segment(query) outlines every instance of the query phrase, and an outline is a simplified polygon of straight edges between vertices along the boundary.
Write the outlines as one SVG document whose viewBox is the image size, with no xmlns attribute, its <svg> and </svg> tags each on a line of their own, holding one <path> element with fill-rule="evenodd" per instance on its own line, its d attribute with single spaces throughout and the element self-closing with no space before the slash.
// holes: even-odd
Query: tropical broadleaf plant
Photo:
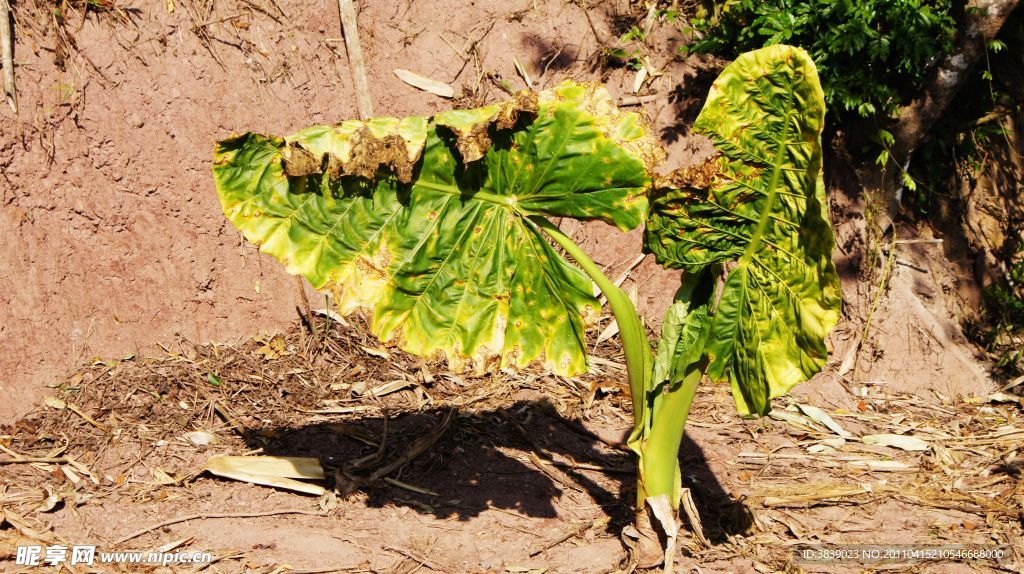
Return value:
<svg viewBox="0 0 1024 574">
<path fill-rule="evenodd" d="M 588 277 L 554 250 L 529 216 L 556 216 L 603 220 L 626 230 L 638 226 L 645 217 L 650 174 L 660 151 L 634 113 L 620 113 L 602 88 L 565 84 L 553 90 L 478 109 L 452 111 L 429 118 L 378 119 L 309 128 L 285 139 L 249 134 L 218 143 L 215 155 L 215 178 L 226 215 L 249 239 L 314 285 L 333 294 L 344 315 L 361 308 L 370 312 L 373 333 L 409 352 L 424 356 L 445 355 L 454 369 L 470 363 L 479 371 L 497 367 L 520 367 L 539 359 L 554 373 L 573 376 L 586 370 L 584 324 L 600 310 Z"/>
<path fill-rule="evenodd" d="M 694 271 L 728 262 L 735 264 L 725 281 L 706 345 L 710 378 L 730 380 L 739 412 L 766 414 L 771 400 L 820 371 L 827 355 L 823 340 L 837 320 L 840 296 L 831 257 L 835 242 L 823 208 L 825 197 L 821 173 L 822 153 L 820 141 L 825 106 L 812 64 L 783 48 L 761 50 L 737 59 L 714 84 L 693 130 L 711 137 L 718 151 L 700 166 L 675 173 L 657 190 L 646 231 L 646 244 L 662 265 Z"/>
<path fill-rule="evenodd" d="M 335 298 L 342 314 L 365 309 L 375 335 L 417 355 L 446 357 L 452 368 L 485 371 L 540 361 L 554 373 L 571 376 L 587 369 L 584 327 L 599 311 L 591 281 L 604 293 L 621 331 L 636 423 L 628 442 L 639 458 L 637 516 L 642 564 L 653 546 L 669 568 L 682 485 L 677 455 L 695 390 L 702 379 L 729 380 L 741 414 L 766 414 L 772 399 L 820 370 L 827 355 L 823 340 L 838 319 L 839 288 L 831 257 L 834 239 L 824 206 L 820 136 L 825 105 L 814 65 L 803 49 L 775 46 L 739 56 L 716 80 L 694 130 L 709 136 L 718 151 L 701 165 L 661 176 L 655 171 L 665 154 L 638 113 L 620 111 L 602 86 L 567 83 L 540 93 L 523 92 L 509 102 L 428 117 L 384 118 L 313 127 L 284 138 L 245 133 L 216 144 L 213 174 L 225 213 L 250 241 Z M 625 230 L 646 223 L 645 246 L 665 266 L 684 269 L 682 284 L 663 322 L 657 353 L 653 353 L 633 304 L 589 256 L 547 219 L 552 216 L 604 221 Z M 662 556 L 655 525 L 670 539 Z"/>
</svg>

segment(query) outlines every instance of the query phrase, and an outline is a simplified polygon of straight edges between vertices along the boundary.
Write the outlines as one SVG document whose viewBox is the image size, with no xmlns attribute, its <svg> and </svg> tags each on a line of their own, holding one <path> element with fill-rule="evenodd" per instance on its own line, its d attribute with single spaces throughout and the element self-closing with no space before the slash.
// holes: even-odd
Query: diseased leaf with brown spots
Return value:
<svg viewBox="0 0 1024 574">
<path fill-rule="evenodd" d="M 710 358 L 709 377 L 729 380 L 740 413 L 767 413 L 771 400 L 820 371 L 827 356 L 824 339 L 837 321 L 841 302 L 838 280 L 831 258 L 835 242 L 825 207 L 820 136 L 824 120 L 824 101 L 814 64 L 804 50 L 787 46 L 773 46 L 744 54 L 727 67 L 715 82 L 694 129 L 712 138 L 718 152 L 702 165 L 677 172 L 659 183 L 645 234 L 645 246 L 664 265 L 696 272 L 713 263 L 736 262 L 724 285 L 705 348 Z"/>
<path fill-rule="evenodd" d="M 444 355 L 455 369 L 471 363 L 480 371 L 498 366 L 521 367 L 539 358 L 554 372 L 570 376 L 585 371 L 584 320 L 599 311 L 589 279 L 554 250 L 527 217 L 544 215 L 603 220 L 626 230 L 643 222 L 650 169 L 661 159 L 661 150 L 635 113 L 620 112 L 602 87 L 566 83 L 546 92 L 519 95 L 512 101 L 475 110 L 459 110 L 428 118 L 383 118 L 310 128 L 284 139 L 250 133 L 220 142 L 215 150 L 214 176 L 225 214 L 248 238 L 320 289 L 333 293 L 343 315 L 361 308 L 369 310 L 374 334 L 420 356 Z"/>
</svg>

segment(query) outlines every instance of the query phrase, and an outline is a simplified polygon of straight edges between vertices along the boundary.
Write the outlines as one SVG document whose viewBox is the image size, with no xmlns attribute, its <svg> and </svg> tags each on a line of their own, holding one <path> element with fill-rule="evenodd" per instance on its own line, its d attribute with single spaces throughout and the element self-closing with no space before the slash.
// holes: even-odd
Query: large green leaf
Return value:
<svg viewBox="0 0 1024 574">
<path fill-rule="evenodd" d="M 620 113 L 602 87 L 565 83 L 548 92 L 521 94 L 511 101 L 478 109 L 447 112 L 431 118 L 385 118 L 309 128 L 284 139 L 251 133 L 219 142 L 215 150 L 214 177 L 225 214 L 259 249 L 280 259 L 290 272 L 303 275 L 317 288 L 333 293 L 343 315 L 366 308 L 374 334 L 418 356 L 445 355 L 454 369 L 471 363 L 479 372 L 497 366 L 523 366 L 540 358 L 554 373 L 570 375 L 585 371 L 584 322 L 599 311 L 589 278 L 555 251 L 528 217 L 534 215 L 600 219 L 628 230 L 644 220 L 650 171 L 662 153 L 635 113 Z"/>
<path fill-rule="evenodd" d="M 819 372 L 828 354 L 823 340 L 837 321 L 841 302 L 837 276 L 831 260 L 834 241 L 825 206 L 820 135 L 824 119 L 824 101 L 814 64 L 801 48 L 774 46 L 743 54 L 724 70 L 713 86 L 694 128 L 712 139 L 718 152 L 700 166 L 678 171 L 659 183 L 646 230 L 645 245 L 663 265 L 696 271 L 710 264 L 731 262 L 705 349 L 711 361 L 708 372 L 713 379 L 729 379 L 740 413 L 767 413 L 772 399 Z"/>
<path fill-rule="evenodd" d="M 713 293 L 717 276 L 706 268 L 696 272 L 687 272 L 683 284 L 678 290 L 672 303 L 666 311 L 662 321 L 661 332 L 652 368 L 651 383 L 656 387 L 650 390 L 657 392 L 663 392 L 662 384 L 669 383 L 671 389 L 684 379 L 687 370 L 702 357 L 709 332 Z"/>
</svg>

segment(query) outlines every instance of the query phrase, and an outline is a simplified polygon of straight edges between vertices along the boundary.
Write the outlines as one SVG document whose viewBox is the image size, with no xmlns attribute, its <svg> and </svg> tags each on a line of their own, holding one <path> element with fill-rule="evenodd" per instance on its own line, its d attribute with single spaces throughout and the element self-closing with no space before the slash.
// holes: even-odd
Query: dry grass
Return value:
<svg viewBox="0 0 1024 574">
<path fill-rule="evenodd" d="M 180 439 L 186 432 L 212 430 L 221 435 L 234 435 L 232 446 L 241 447 L 303 426 L 344 421 L 353 428 L 336 430 L 375 445 L 371 431 L 358 431 L 359 420 L 393 418 L 413 413 L 456 409 L 465 415 L 483 411 L 496 412 L 515 403 L 516 397 L 525 392 L 545 396 L 560 415 L 572 419 L 593 403 L 597 392 L 614 392 L 619 398 L 603 407 L 621 409 L 628 401 L 618 393 L 621 352 L 614 343 L 604 342 L 598 348 L 602 355 L 592 373 L 577 379 L 551 378 L 536 368 L 517 372 L 509 370 L 482 377 L 449 372 L 443 363 L 424 360 L 380 345 L 366 330 L 316 315 L 314 329 L 299 325 L 284 334 L 238 342 L 166 348 L 164 356 L 145 359 L 99 360 L 82 368 L 52 392 L 45 407 L 0 434 L 0 447 L 13 457 L 48 458 L 66 457 L 103 480 L 127 475 L 141 458 L 151 462 L 154 443 Z M 135 461 L 119 458 L 125 451 L 139 454 Z"/>
<path fill-rule="evenodd" d="M 238 342 L 169 348 L 158 358 L 98 361 L 83 367 L 56 389 L 45 407 L 0 434 L 0 449 L 7 453 L 0 470 L 0 501 L 5 513 L 4 533 L 13 541 L 60 539 L 46 527 L 48 510 L 124 500 L 146 505 L 170 498 L 187 499 L 205 458 L 211 454 L 280 453 L 282 443 L 315 429 L 316 441 L 291 441 L 292 454 L 315 456 L 323 436 L 334 435 L 352 445 L 350 460 L 323 459 L 327 472 L 346 471 L 336 488 L 360 487 L 351 502 L 364 501 L 366 489 L 389 488 L 408 494 L 437 463 L 429 461 L 410 471 L 414 459 L 407 454 L 452 408 L 460 415 L 447 447 L 455 453 L 468 436 L 491 438 L 510 433 L 526 448 L 521 462 L 548 476 L 582 506 L 589 500 L 581 475 L 613 492 L 628 491 L 631 466 L 629 455 L 613 449 L 589 460 L 537 438 L 528 425 L 548 407 L 572 434 L 587 435 L 586 424 L 625 427 L 629 420 L 628 397 L 622 392 L 621 351 L 611 340 L 595 346 L 596 372 L 578 379 L 557 379 L 538 371 L 504 372 L 480 378 L 448 372 L 444 365 L 384 348 L 362 328 L 315 315 L 312 327 L 299 325 L 284 334 Z M 835 444 L 836 435 L 815 421 L 740 421 L 734 414 L 725 389 L 702 388 L 690 422 L 691 436 L 731 437 L 721 459 L 709 455 L 710 471 L 730 490 L 744 494 L 719 508 L 691 481 L 711 547 L 703 549 L 694 538 L 684 540 L 684 562 L 710 568 L 744 558 L 766 571 L 795 570 L 790 549 L 801 543 L 871 540 L 870 524 L 886 524 L 894 504 L 905 513 L 924 516 L 933 511 L 947 517 L 921 527 L 937 543 L 982 539 L 991 543 L 1020 544 L 1024 517 L 1024 484 L 1022 480 L 1024 427 L 1019 403 L 989 401 L 933 403 L 911 396 L 867 396 L 857 412 L 832 412 L 833 418 L 856 437 L 880 433 L 917 436 L 928 444 L 928 451 L 910 452 L 851 439 L 834 451 L 811 447 Z M 630 514 L 628 494 L 602 506 L 613 521 L 608 531 L 618 529 Z M 418 491 L 427 497 L 409 504 L 433 511 L 445 504 L 426 488 Z M 186 437 L 198 430 L 217 439 L 208 448 L 195 448 Z M 328 511 L 339 506 L 330 494 L 320 504 Z M 750 516 L 749 524 L 736 520 L 737 507 Z M 834 509 L 844 509 L 845 520 L 828 518 Z M 745 438 L 757 441 L 754 449 L 739 447 Z M 994 571 L 1008 571 L 1015 566 L 984 565 Z"/>
</svg>

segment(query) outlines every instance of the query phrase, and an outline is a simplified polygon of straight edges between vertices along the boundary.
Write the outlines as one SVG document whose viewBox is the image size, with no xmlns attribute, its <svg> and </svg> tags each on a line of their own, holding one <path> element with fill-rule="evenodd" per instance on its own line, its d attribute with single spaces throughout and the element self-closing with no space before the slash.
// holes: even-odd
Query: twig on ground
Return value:
<svg viewBox="0 0 1024 574">
<path fill-rule="evenodd" d="M 502 79 L 493 73 L 487 72 L 486 75 L 488 79 L 492 81 L 493 84 L 510 96 L 515 94 L 515 89 L 507 81 Z"/>
<path fill-rule="evenodd" d="M 546 463 L 549 462 L 539 456 L 534 452 L 529 452 L 528 457 L 533 465 L 555 483 L 560 485 L 564 488 L 571 489 L 581 492 L 585 492 L 581 487 L 563 478 L 557 473 L 547 467 Z"/>
<path fill-rule="evenodd" d="M 311 337 L 316 337 L 316 326 L 310 304 L 309 303 L 304 284 L 300 276 L 296 276 L 296 282 L 302 304 L 300 311 L 300 315 L 304 321 Z"/>
<path fill-rule="evenodd" d="M 28 457 L 27 458 L 5 459 L 0 459 L 0 464 L 36 463 L 53 463 L 60 464 L 70 462 L 65 457 Z"/>
<path fill-rule="evenodd" d="M 417 562 L 421 566 L 425 566 L 429 569 L 440 572 L 443 571 L 430 562 L 424 557 L 415 552 L 401 548 L 392 546 L 384 546 L 384 550 L 396 553 Z"/>
<path fill-rule="evenodd" d="M 238 18 L 244 14 L 237 13 L 224 17 L 211 19 L 195 24 L 194 27 L 199 28 L 203 28 L 210 25 L 228 21 Z"/>
<path fill-rule="evenodd" d="M 687 488 L 683 488 L 680 505 L 688 520 L 694 537 L 702 548 L 711 548 L 712 544 L 704 535 L 702 522 L 693 499 L 691 489 Z"/>
<path fill-rule="evenodd" d="M 581 436 L 593 439 L 600 442 L 605 445 L 620 451 L 632 452 L 626 443 L 620 440 L 615 440 L 602 436 L 588 428 L 578 421 L 573 419 L 563 418 L 559 418 L 558 422 L 562 423 L 569 430 Z"/>
<path fill-rule="evenodd" d="M 883 261 L 881 278 L 875 288 L 876 292 L 872 302 L 864 324 L 864 328 L 857 343 L 851 372 L 856 372 L 860 356 L 860 352 L 870 333 L 873 317 L 878 308 L 884 294 L 888 289 L 888 285 L 896 259 L 895 254 L 894 243 L 892 243 L 886 252 L 887 256 Z M 895 234 L 893 234 L 893 242 L 895 241 Z"/>
<path fill-rule="evenodd" d="M 548 58 L 540 74 L 540 78 L 546 76 L 548 70 L 552 64 L 562 53 L 568 44 L 562 43 L 559 48 L 553 55 Z"/>
<path fill-rule="evenodd" d="M 898 257 L 893 260 L 895 264 L 901 265 L 923 273 L 929 273 L 931 272 L 927 269 Z M 889 248 L 882 247 L 882 251 L 886 254 L 884 255 L 889 256 L 890 252 Z"/>
<path fill-rule="evenodd" d="M 571 539 L 582 535 L 586 532 L 591 529 L 608 523 L 609 519 L 606 517 L 585 524 L 568 532 L 564 535 L 552 541 L 547 543 L 535 550 L 530 552 L 529 557 L 532 558 L 550 549 Z"/>
<path fill-rule="evenodd" d="M 338 0 L 342 31 L 346 45 L 354 82 L 358 109 L 361 119 L 368 119 L 373 116 L 372 101 L 370 97 L 367 82 L 365 63 L 358 34 L 358 27 L 355 9 L 352 0 Z"/>
<path fill-rule="evenodd" d="M 599 44 L 603 47 L 614 45 L 617 40 L 607 28 L 606 23 L 602 21 L 595 22 L 595 14 L 599 12 L 588 7 L 583 10 L 593 33 Z"/>
<path fill-rule="evenodd" d="M 762 504 L 767 507 L 786 507 L 791 506 L 802 507 L 831 500 L 845 499 L 871 493 L 871 490 L 860 487 L 835 486 L 823 488 L 816 492 L 778 496 L 765 496 Z"/>
<path fill-rule="evenodd" d="M 287 574 L 327 574 L 339 572 L 370 572 L 362 566 L 342 566 L 340 567 L 331 567 L 303 570 L 286 570 Z"/>
<path fill-rule="evenodd" d="M 637 106 L 656 101 L 658 97 L 655 93 L 650 95 L 638 96 L 625 96 L 619 99 L 619 106 Z"/>
<path fill-rule="evenodd" d="M 635 468 L 605 466 L 586 463 L 572 462 L 566 462 L 554 460 L 542 460 L 543 464 L 574 470 L 580 470 L 600 472 L 608 474 L 615 474 L 632 475 L 636 472 Z"/>
<path fill-rule="evenodd" d="M 14 114 L 18 112 L 16 87 L 15 82 L 13 53 L 14 43 L 10 4 L 8 0 L 0 0 L 0 53 L 2 53 L 2 64 L 4 72 L 4 90 L 6 99 Z"/>
<path fill-rule="evenodd" d="M 0 509 L 0 522 L 7 522 L 22 535 L 26 537 L 48 543 L 55 542 L 54 537 L 49 534 L 44 530 L 37 530 L 30 525 L 24 516 L 18 514 L 11 508 Z"/>
<path fill-rule="evenodd" d="M 528 453 L 528 457 L 534 466 L 554 482 L 561 485 L 564 488 L 575 490 L 579 492 L 585 492 L 585 490 L 576 484 L 565 479 L 551 469 L 547 468 L 548 465 L 555 466 L 554 459 L 550 452 L 543 448 L 536 440 L 520 423 L 507 413 L 503 413 L 503 417 L 518 431 L 525 440 L 531 444 L 533 452 Z"/>
<path fill-rule="evenodd" d="M 74 413 L 93 426 L 105 434 L 110 434 L 111 431 L 110 427 L 97 421 L 88 415 L 79 407 L 72 403 L 67 403 L 62 401 L 67 409 Z"/>
<path fill-rule="evenodd" d="M 440 496 L 438 493 L 425 488 L 414 485 L 388 477 L 384 477 L 384 481 L 394 486 L 417 493 L 432 496 Z"/>
<path fill-rule="evenodd" d="M 231 427 L 235 432 L 244 437 L 245 432 L 250 431 L 249 427 L 232 415 L 232 414 L 225 405 L 221 405 L 218 401 L 212 399 L 211 403 L 214 411 L 222 417 Z"/>
<path fill-rule="evenodd" d="M 386 409 L 382 414 L 383 426 L 381 437 L 377 445 L 377 450 L 369 455 L 349 462 L 344 470 L 347 472 L 353 472 L 371 466 L 376 465 L 384 459 L 386 445 L 388 438 L 388 417 Z"/>
<path fill-rule="evenodd" d="M 117 546 L 154 530 L 171 525 L 192 520 L 209 519 L 234 518 L 253 518 L 289 514 L 297 514 L 315 516 L 326 516 L 324 512 L 294 509 L 278 510 L 261 512 L 221 513 L 200 513 L 176 517 L 150 526 L 123 537 L 113 542 L 112 546 Z"/>
<path fill-rule="evenodd" d="M 453 409 L 447 412 L 435 428 L 431 430 L 428 434 L 418 438 L 411 444 L 403 454 L 394 461 L 374 472 L 369 479 L 370 483 L 375 482 L 395 471 L 416 458 L 433 446 L 443 435 L 455 417 L 456 411 Z"/>
<path fill-rule="evenodd" d="M 340 468 L 335 472 L 335 480 L 341 493 L 346 496 L 352 492 L 383 479 L 410 462 L 431 448 L 443 435 L 455 417 L 456 413 L 455 409 L 450 409 L 445 414 L 440 422 L 429 433 L 414 440 L 399 457 L 374 471 L 370 476 L 362 476 L 354 475 L 352 471 L 379 463 L 383 459 L 386 436 L 382 437 L 378 451 L 368 456 L 350 463 L 346 467 Z M 395 486 L 417 491 L 418 487 L 401 483 Z"/>
<path fill-rule="evenodd" d="M 240 552 L 229 551 L 222 554 L 214 554 L 211 561 L 203 563 L 194 568 L 191 572 L 193 574 L 200 572 L 210 567 L 215 563 L 226 560 L 234 560 L 243 558 L 244 554 Z M 289 571 L 289 574 L 299 574 L 299 571 Z"/>
<path fill-rule="evenodd" d="M 942 239 L 904 239 L 900 240 L 896 240 L 894 243 L 899 245 L 912 244 L 941 244 L 945 241 Z"/>
</svg>

